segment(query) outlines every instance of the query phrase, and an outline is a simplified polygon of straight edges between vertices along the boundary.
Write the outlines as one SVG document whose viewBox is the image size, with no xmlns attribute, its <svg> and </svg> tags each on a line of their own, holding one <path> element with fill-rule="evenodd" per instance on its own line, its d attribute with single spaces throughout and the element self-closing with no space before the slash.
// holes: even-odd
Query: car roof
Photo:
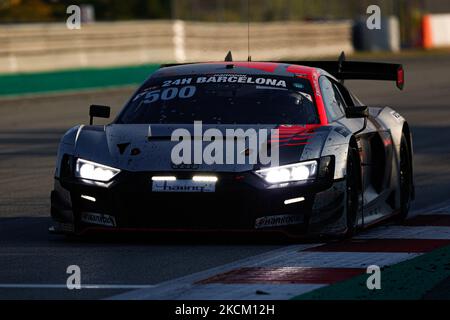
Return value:
<svg viewBox="0 0 450 320">
<path fill-rule="evenodd" d="M 167 66 L 163 67 L 153 74 L 152 78 L 157 77 L 169 77 L 171 76 L 201 74 L 217 74 L 221 73 L 234 74 L 259 75 L 267 75 L 284 76 L 301 75 L 310 78 L 316 73 L 330 75 L 325 71 L 321 69 L 307 66 L 273 62 L 206 62 L 204 63 L 192 63 Z"/>
</svg>

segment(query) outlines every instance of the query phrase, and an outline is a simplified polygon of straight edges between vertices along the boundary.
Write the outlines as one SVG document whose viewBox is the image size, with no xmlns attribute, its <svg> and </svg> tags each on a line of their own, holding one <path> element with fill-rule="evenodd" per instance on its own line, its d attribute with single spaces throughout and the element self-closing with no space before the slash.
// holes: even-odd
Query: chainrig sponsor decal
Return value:
<svg viewBox="0 0 450 320">
<path fill-rule="evenodd" d="M 256 219 L 255 223 L 255 227 L 256 229 L 268 227 L 273 227 L 291 225 L 300 224 L 304 221 L 303 220 L 302 216 L 298 215 L 278 215 L 274 216 L 267 216 L 259 218 Z"/>
<path fill-rule="evenodd" d="M 114 227 L 116 226 L 116 222 L 114 217 L 109 215 L 94 213 L 84 212 L 83 214 L 82 212 L 81 220 L 84 222 L 92 224 L 107 226 Z"/>
<path fill-rule="evenodd" d="M 177 180 L 173 181 L 153 181 L 152 186 L 152 192 L 173 192 L 194 193 L 215 192 L 215 182 L 198 182 L 190 180 Z"/>
</svg>

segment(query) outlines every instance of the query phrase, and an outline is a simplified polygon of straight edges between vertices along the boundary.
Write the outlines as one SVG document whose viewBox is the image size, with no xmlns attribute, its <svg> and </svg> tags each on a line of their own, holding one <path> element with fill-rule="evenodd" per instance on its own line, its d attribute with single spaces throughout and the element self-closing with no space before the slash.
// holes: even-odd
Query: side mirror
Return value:
<svg viewBox="0 0 450 320">
<path fill-rule="evenodd" d="M 352 106 L 354 107 L 349 107 L 345 109 L 346 117 L 349 118 L 367 118 L 369 115 L 369 111 L 367 106 Z"/>
<path fill-rule="evenodd" d="M 95 105 L 91 105 L 89 111 L 90 121 L 90 125 L 94 124 L 93 123 L 93 119 L 94 117 L 105 118 L 109 118 L 110 116 L 110 107 L 108 106 Z"/>
</svg>

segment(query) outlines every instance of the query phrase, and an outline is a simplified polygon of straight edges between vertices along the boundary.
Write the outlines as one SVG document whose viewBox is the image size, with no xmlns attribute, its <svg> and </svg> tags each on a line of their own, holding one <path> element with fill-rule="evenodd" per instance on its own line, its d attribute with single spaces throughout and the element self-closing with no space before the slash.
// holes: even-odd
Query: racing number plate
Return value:
<svg viewBox="0 0 450 320">
<path fill-rule="evenodd" d="M 215 188 L 216 182 L 198 182 L 191 180 L 176 180 L 174 181 L 152 181 L 152 192 L 188 192 L 192 193 L 197 192 L 215 192 Z"/>
</svg>

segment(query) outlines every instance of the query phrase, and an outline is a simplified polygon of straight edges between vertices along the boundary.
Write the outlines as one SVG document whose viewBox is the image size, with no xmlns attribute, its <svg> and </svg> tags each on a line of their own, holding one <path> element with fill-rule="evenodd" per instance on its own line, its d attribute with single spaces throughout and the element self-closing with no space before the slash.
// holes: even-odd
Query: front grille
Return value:
<svg viewBox="0 0 450 320">
<path fill-rule="evenodd" d="M 306 214 L 311 211 L 312 202 L 310 198 L 303 202 L 298 204 L 287 206 L 283 203 L 285 199 L 298 197 L 300 192 L 296 189 L 287 190 L 283 189 L 274 190 L 260 189 L 249 183 L 250 177 L 235 179 L 235 174 L 216 174 L 219 178 L 215 193 L 166 193 L 152 192 L 151 176 L 157 174 L 143 173 L 134 173 L 130 176 L 123 177 L 110 189 L 78 191 L 97 197 L 97 202 L 77 201 L 75 205 L 79 212 L 85 211 L 102 213 L 115 216 L 117 223 L 120 227 L 141 228 L 178 228 L 182 229 L 191 228 L 199 229 L 206 228 L 229 229 L 250 229 L 254 228 L 256 218 L 281 214 Z M 184 172 L 184 179 L 191 174 Z M 80 194 L 74 195 L 76 199 L 80 199 Z"/>
<path fill-rule="evenodd" d="M 132 193 L 122 194 L 116 204 L 119 222 L 134 227 L 178 228 L 235 228 L 239 227 L 250 228 L 254 225 L 254 219 L 253 215 L 255 211 L 251 209 L 251 205 L 255 201 L 247 196 L 245 200 L 237 194 L 179 193 L 149 193 Z"/>
</svg>

